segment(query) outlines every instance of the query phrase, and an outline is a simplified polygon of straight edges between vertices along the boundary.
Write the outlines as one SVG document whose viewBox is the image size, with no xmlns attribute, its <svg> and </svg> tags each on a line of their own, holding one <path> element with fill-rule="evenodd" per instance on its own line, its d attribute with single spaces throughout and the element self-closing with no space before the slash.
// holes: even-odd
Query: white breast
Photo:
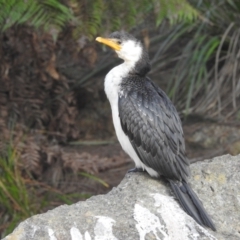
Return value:
<svg viewBox="0 0 240 240">
<path fill-rule="evenodd" d="M 112 69 L 106 76 L 104 86 L 105 84 L 105 92 L 109 100 L 111 106 L 112 112 L 113 123 L 114 125 L 117 137 L 124 151 L 134 160 L 136 167 L 144 169 L 148 172 L 151 176 L 156 177 L 158 176 L 158 173 L 152 169 L 143 164 L 137 155 L 131 144 L 127 135 L 123 132 L 120 121 L 119 115 L 118 100 L 120 94 L 120 97 L 124 97 L 122 91 L 121 93 L 120 85 L 122 78 L 126 76 L 130 69 L 126 67 L 125 63 L 122 64 Z"/>
</svg>

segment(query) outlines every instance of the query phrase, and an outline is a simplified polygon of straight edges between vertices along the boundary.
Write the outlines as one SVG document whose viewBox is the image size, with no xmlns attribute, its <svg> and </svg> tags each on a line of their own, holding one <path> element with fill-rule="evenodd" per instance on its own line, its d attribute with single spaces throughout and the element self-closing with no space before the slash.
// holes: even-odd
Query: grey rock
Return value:
<svg viewBox="0 0 240 240">
<path fill-rule="evenodd" d="M 122 240 L 145 240 L 156 239 L 181 240 L 194 239 L 198 240 L 211 239 L 223 239 L 234 240 L 240 239 L 240 155 L 233 157 L 229 155 L 215 158 L 214 159 L 196 163 L 191 166 L 192 174 L 191 183 L 193 188 L 196 192 L 216 225 L 217 232 L 201 227 L 181 209 L 178 203 L 174 198 L 167 183 L 162 180 L 151 179 L 146 173 L 133 173 L 127 174 L 121 183 L 109 193 L 105 195 L 94 196 L 86 201 L 77 203 L 69 206 L 65 205 L 56 208 L 46 213 L 34 216 L 22 222 L 11 234 L 4 238 L 4 240 L 29 240 L 33 239 L 46 240 Z"/>
</svg>

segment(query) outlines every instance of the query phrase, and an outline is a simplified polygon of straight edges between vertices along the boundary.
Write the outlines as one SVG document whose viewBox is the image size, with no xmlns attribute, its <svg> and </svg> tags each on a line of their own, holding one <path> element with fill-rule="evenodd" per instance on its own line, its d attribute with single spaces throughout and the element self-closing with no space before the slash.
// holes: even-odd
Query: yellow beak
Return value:
<svg viewBox="0 0 240 240">
<path fill-rule="evenodd" d="M 106 45 L 117 51 L 121 50 L 121 46 L 117 43 L 116 42 L 114 39 L 107 38 L 97 37 L 96 40 L 97 41 Z"/>
</svg>

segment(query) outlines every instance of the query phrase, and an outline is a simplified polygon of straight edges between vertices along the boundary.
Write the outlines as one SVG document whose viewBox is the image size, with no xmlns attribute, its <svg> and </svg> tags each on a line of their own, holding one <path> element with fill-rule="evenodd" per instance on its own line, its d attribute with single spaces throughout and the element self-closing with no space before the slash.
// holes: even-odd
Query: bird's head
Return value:
<svg viewBox="0 0 240 240">
<path fill-rule="evenodd" d="M 118 57 L 122 59 L 127 63 L 133 66 L 137 72 L 148 72 L 150 69 L 149 58 L 147 53 L 142 43 L 133 36 L 125 32 L 114 32 L 110 34 L 108 38 L 98 37 L 95 40 L 106 45 L 114 49 L 118 56 Z"/>
</svg>

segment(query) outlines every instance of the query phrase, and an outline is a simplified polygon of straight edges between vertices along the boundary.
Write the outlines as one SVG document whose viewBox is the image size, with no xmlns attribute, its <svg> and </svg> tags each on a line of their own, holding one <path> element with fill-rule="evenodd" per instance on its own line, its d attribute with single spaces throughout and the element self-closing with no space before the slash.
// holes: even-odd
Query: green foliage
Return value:
<svg viewBox="0 0 240 240">
<path fill-rule="evenodd" d="M 4 31 L 13 25 L 17 25 L 25 23 L 29 25 L 37 28 L 42 27 L 46 30 L 50 29 L 52 27 L 60 29 L 68 22 L 74 18 L 71 12 L 67 7 L 62 4 L 57 0 L 0 0 L 0 23 L 1 31 Z"/>
<path fill-rule="evenodd" d="M 78 37 L 83 35 L 91 38 L 95 37 L 97 33 L 110 32 L 115 30 L 124 29 L 128 30 L 144 22 L 148 18 L 152 19 L 156 22 L 157 26 L 161 23 L 163 19 L 167 17 L 171 23 L 175 23 L 179 21 L 190 22 L 194 20 L 198 16 L 198 12 L 185 0 L 139 0 L 141 1 L 129 0 L 118 1 L 110 0 L 90 0 L 86 1 L 80 0 L 71 0 L 65 1 L 65 6 L 58 0 L 0 0 L 0 21 L 1 31 L 4 31 L 12 26 L 26 23 L 31 26 L 38 28 L 42 27 L 46 30 L 53 28 L 58 30 L 71 21 L 71 25 L 75 27 L 74 36 Z"/>
<path fill-rule="evenodd" d="M 0 209 L 3 213 L 0 222 L 2 224 L 7 224 L 6 234 L 7 233 L 11 232 L 19 221 L 31 216 L 31 215 L 35 213 L 33 206 L 30 201 L 27 189 L 25 185 L 24 179 L 23 179 L 19 170 L 18 163 L 18 157 L 16 152 L 11 145 L 9 145 L 6 154 L 0 156 L 0 204 L 1 202 Z"/>
<path fill-rule="evenodd" d="M 176 61 L 176 65 L 172 77 L 168 83 L 168 93 L 177 104 L 180 109 L 184 109 L 184 114 L 193 113 L 209 113 L 211 117 L 221 117 L 221 111 L 232 105 L 233 109 L 232 114 L 236 111 L 236 102 L 239 95 L 239 85 L 237 80 L 240 75 L 239 71 L 240 63 L 238 56 L 240 47 L 240 2 L 228 0 L 215 0 L 211 1 L 203 0 L 194 0 L 190 3 L 200 12 L 200 18 L 196 21 L 188 23 L 180 23 L 173 26 L 167 31 L 165 36 L 161 36 L 161 46 L 154 61 L 155 66 L 164 59 L 166 65 Z"/>
<path fill-rule="evenodd" d="M 71 6 L 75 6 L 73 10 L 78 19 L 77 26 L 75 32 L 75 36 L 79 36 L 79 33 L 83 33 L 92 39 L 98 33 L 110 32 L 121 29 L 128 30 L 145 22 L 149 19 L 155 20 L 157 27 L 162 22 L 164 18 L 168 18 L 172 24 L 179 21 L 190 22 L 194 20 L 198 16 L 198 12 L 185 0 L 143 0 L 139 1 L 131 0 L 120 1 L 108 0 L 90 0 L 76 4 L 77 0 L 71 0 Z"/>
<path fill-rule="evenodd" d="M 66 204 L 71 204 L 77 201 L 91 197 L 91 194 L 85 193 L 64 193 L 44 183 L 34 180 L 30 174 L 22 170 L 19 148 L 10 143 L 3 148 L 0 148 L 0 224 L 1 231 L 4 229 L 2 233 L 0 231 L 0 238 L 12 232 L 18 223 L 31 216 L 44 211 L 47 209 L 51 209 L 57 205 Z M 107 183 L 101 179 L 88 173 L 80 172 L 79 175 L 98 183 L 105 187 L 109 187 Z"/>
<path fill-rule="evenodd" d="M 158 6 L 157 17 L 157 26 L 167 17 L 170 21 L 171 24 L 174 24 L 178 22 L 193 22 L 198 16 L 199 15 L 197 10 L 190 5 L 187 0 L 162 0 L 160 1 L 154 1 L 156 2 Z"/>
<path fill-rule="evenodd" d="M 104 2 L 101 0 L 93 0 L 83 1 L 71 0 L 69 5 L 73 7 L 72 8 L 77 20 L 75 23 L 76 27 L 74 31 L 74 35 L 75 37 L 79 37 L 80 35 L 91 36 L 96 36 L 98 29 L 99 29 L 102 22 L 102 16 L 104 12 Z"/>
</svg>

